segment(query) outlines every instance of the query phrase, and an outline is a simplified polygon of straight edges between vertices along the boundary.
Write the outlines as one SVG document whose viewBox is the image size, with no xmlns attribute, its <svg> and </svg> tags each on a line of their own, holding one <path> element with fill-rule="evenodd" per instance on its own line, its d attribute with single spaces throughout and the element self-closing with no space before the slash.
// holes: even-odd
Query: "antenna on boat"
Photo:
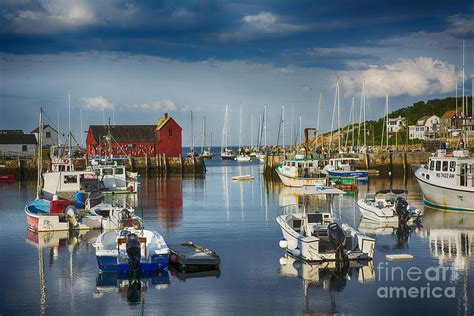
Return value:
<svg viewBox="0 0 474 316">
<path fill-rule="evenodd" d="M 70 159 L 71 157 L 71 103 L 70 99 L 71 95 L 69 90 L 68 92 L 68 154 Z"/>
<path fill-rule="evenodd" d="M 38 133 L 38 164 L 37 185 L 37 195 L 36 199 L 40 199 L 40 198 L 42 194 L 42 174 L 43 156 L 42 149 L 43 127 L 43 111 L 41 106 L 40 108 L 39 124 Z"/>
</svg>

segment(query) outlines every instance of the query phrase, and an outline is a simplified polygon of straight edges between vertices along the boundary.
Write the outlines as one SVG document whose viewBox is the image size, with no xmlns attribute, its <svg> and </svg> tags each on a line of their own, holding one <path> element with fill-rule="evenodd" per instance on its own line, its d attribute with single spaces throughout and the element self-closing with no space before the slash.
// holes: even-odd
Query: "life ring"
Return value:
<svg viewBox="0 0 474 316">
<path fill-rule="evenodd" d="M 66 164 L 70 162 L 69 161 L 68 159 L 64 159 L 63 162 L 64 163 Z"/>
</svg>

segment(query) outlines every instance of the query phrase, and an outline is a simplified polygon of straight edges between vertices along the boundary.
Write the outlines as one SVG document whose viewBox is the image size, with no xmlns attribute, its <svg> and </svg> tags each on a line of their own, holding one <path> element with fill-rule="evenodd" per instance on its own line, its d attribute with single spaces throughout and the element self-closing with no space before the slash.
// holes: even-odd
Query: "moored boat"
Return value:
<svg viewBox="0 0 474 316">
<path fill-rule="evenodd" d="M 425 204 L 434 208 L 456 211 L 474 212 L 474 157 L 469 157 L 469 152 L 466 150 L 457 150 L 447 154 L 445 150 L 437 150 L 439 151 L 430 158 L 427 166 L 421 166 L 415 170 L 414 174 L 423 193 Z"/>
<path fill-rule="evenodd" d="M 320 210 L 308 209 L 304 206 L 296 205 L 283 207 L 283 215 L 278 216 L 276 220 L 282 230 L 283 238 L 278 245 L 283 248 L 291 255 L 305 261 L 362 260 L 371 260 L 374 254 L 375 240 L 363 234 L 351 227 L 346 223 L 339 224 L 333 221 L 332 214 L 332 203 L 334 195 L 340 195 L 344 193 L 343 191 L 333 188 L 323 186 L 314 188 L 310 193 L 320 195 L 326 199 L 326 210 Z"/>
<path fill-rule="evenodd" d="M 161 235 L 154 231 L 141 229 L 141 223 L 134 221 L 134 227 L 130 227 L 120 230 L 105 232 L 99 235 L 95 244 L 97 261 L 100 271 L 107 272 L 139 272 L 167 270 L 169 259 L 169 249 Z"/>
<path fill-rule="evenodd" d="M 323 172 L 327 174 L 330 178 L 335 177 L 344 178 L 352 178 L 357 177 L 360 182 L 364 182 L 368 181 L 368 170 L 356 170 L 355 163 L 358 159 L 356 158 L 331 158 L 326 166 L 324 166 Z"/>
<path fill-rule="evenodd" d="M 421 216 L 421 211 L 414 206 L 409 204 L 406 199 L 407 190 L 399 189 L 378 190 L 375 194 L 370 194 L 363 198 L 358 200 L 357 204 L 363 217 L 373 221 L 382 222 L 394 222 L 396 223 L 401 220 L 405 222 L 411 222 L 420 218 Z"/>
<path fill-rule="evenodd" d="M 285 186 L 294 187 L 313 186 L 319 184 L 326 184 L 326 179 L 325 175 L 321 173 L 320 165 L 325 159 L 315 158 L 300 159 L 292 158 L 286 158 L 283 163 L 277 166 L 275 170 L 282 182 Z"/>
</svg>

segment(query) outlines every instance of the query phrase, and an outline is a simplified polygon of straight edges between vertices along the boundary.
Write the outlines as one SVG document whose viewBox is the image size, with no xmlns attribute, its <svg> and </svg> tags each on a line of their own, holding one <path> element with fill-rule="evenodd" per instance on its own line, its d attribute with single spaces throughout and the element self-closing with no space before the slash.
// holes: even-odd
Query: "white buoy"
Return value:
<svg viewBox="0 0 474 316">
<path fill-rule="evenodd" d="M 296 248 L 292 250 L 292 254 L 297 257 L 301 255 L 301 253 L 300 249 Z"/>
<path fill-rule="evenodd" d="M 284 239 L 283 239 L 279 241 L 279 246 L 284 249 L 288 247 L 288 242 Z"/>
<path fill-rule="evenodd" d="M 288 259 L 285 257 L 280 257 L 279 260 L 280 265 L 286 265 L 288 263 Z"/>
</svg>

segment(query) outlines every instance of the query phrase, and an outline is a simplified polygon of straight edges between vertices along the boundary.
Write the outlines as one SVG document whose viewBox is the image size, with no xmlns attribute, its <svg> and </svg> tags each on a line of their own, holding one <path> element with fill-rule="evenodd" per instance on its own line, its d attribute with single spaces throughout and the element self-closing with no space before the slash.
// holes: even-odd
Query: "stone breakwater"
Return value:
<svg viewBox="0 0 474 316">
<path fill-rule="evenodd" d="M 379 171 L 379 175 L 385 175 L 392 174 L 397 175 L 410 174 L 414 165 L 426 164 L 430 155 L 432 155 L 429 152 L 419 151 L 413 152 L 389 152 L 377 153 L 344 155 L 344 157 L 349 157 L 358 158 L 356 165 L 356 169 L 367 169 Z M 266 177 L 276 177 L 275 168 L 284 161 L 284 155 L 277 155 L 275 156 L 266 156 L 264 164 L 264 173 Z M 314 158 L 329 158 L 329 155 L 315 155 Z M 342 157 L 343 155 L 338 154 L 330 156 L 334 158 Z"/>
</svg>

